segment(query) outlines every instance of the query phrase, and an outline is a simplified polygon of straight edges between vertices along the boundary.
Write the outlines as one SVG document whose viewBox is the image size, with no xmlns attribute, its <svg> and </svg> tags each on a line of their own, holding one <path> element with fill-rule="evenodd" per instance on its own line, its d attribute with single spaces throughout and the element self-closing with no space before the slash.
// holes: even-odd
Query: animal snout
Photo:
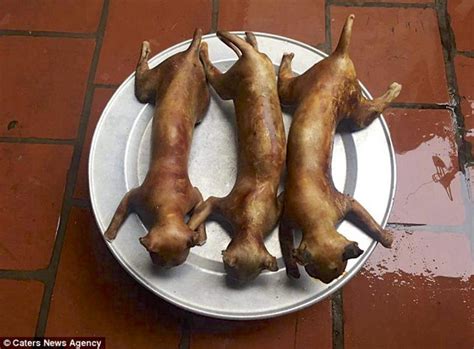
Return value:
<svg viewBox="0 0 474 349">
<path fill-rule="evenodd" d="M 182 263 L 181 259 L 165 259 L 157 253 L 153 252 L 149 252 L 151 260 L 152 260 L 153 264 L 165 268 L 171 268 L 176 266 L 182 264 Z"/>
</svg>

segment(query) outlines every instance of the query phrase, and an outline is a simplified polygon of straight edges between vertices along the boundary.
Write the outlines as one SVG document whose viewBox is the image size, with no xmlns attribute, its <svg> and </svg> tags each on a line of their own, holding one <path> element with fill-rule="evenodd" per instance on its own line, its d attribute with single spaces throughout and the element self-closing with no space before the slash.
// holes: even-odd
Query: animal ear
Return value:
<svg viewBox="0 0 474 349">
<path fill-rule="evenodd" d="M 187 246 L 189 248 L 193 247 L 199 244 L 199 232 L 195 231 L 194 230 L 188 241 Z"/>
<path fill-rule="evenodd" d="M 229 256 L 229 255 L 226 251 L 222 251 L 223 259 L 224 263 L 230 267 L 234 267 L 236 264 L 237 260 L 235 256 Z"/>
<path fill-rule="evenodd" d="M 264 263 L 264 269 L 266 269 L 272 271 L 278 271 L 278 267 L 277 263 L 276 258 L 270 255 L 266 257 Z"/>
<path fill-rule="evenodd" d="M 359 243 L 351 241 L 348 245 L 345 246 L 342 256 L 343 261 L 345 261 L 352 258 L 356 258 L 360 256 L 364 251 L 358 247 L 358 244 Z"/>
<path fill-rule="evenodd" d="M 150 249 L 150 240 L 147 234 L 146 236 L 142 237 L 139 238 L 139 242 L 148 250 Z"/>
</svg>

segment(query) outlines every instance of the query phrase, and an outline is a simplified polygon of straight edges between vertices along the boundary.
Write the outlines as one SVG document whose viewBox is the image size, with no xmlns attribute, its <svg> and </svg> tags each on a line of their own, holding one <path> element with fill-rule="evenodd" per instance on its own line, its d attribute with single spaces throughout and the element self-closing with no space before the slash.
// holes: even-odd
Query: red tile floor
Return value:
<svg viewBox="0 0 474 349">
<path fill-rule="evenodd" d="M 108 348 L 331 348 L 474 348 L 474 150 L 474 0 L 466 0 L 242 0 L 88 0 L 82 1 L 24 0 L 2 0 L 0 8 L 0 336 L 106 336 Z M 265 31 L 292 37 L 329 52 L 337 39 L 343 20 L 350 12 L 357 15 L 351 51 L 360 78 L 375 96 L 394 80 L 404 84 L 401 96 L 385 114 L 393 138 L 398 164 L 398 187 L 389 226 L 397 233 L 393 250 L 377 249 L 359 274 L 333 297 L 302 311 L 274 319 L 251 322 L 224 321 L 199 317 L 168 304 L 145 290 L 121 269 L 102 242 L 90 209 L 87 178 L 88 151 L 95 125 L 106 103 L 122 80 L 134 69 L 137 48 L 144 39 L 150 40 L 155 52 L 188 38 L 196 26 L 210 32 L 220 29 Z"/>
</svg>

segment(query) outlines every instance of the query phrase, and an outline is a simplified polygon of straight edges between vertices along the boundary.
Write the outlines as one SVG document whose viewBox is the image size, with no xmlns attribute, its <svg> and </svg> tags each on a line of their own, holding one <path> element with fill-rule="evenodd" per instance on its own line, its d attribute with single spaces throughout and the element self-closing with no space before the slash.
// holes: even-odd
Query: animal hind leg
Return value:
<svg viewBox="0 0 474 349">
<path fill-rule="evenodd" d="M 283 55 L 278 74 L 278 93 L 282 104 L 289 105 L 294 104 L 295 102 L 296 95 L 294 91 L 297 78 L 293 76 L 291 64 L 292 60 L 294 57 L 294 53 L 287 53 Z"/>
<path fill-rule="evenodd" d="M 190 219 L 188 222 L 188 227 L 194 231 L 198 229 L 200 225 L 204 224 L 205 221 L 208 217 L 218 206 L 221 199 L 211 196 L 206 200 L 196 205 L 194 209 Z"/>
<path fill-rule="evenodd" d="M 158 68 L 151 70 L 149 69 L 148 60 L 150 53 L 150 46 L 149 42 L 145 41 L 142 44 L 139 58 L 136 69 L 135 80 L 135 95 L 138 100 L 142 103 L 151 103 L 154 101 L 155 93 L 159 80 L 159 72 Z"/>
<path fill-rule="evenodd" d="M 390 248 L 392 244 L 393 240 L 393 236 L 389 231 L 382 228 L 375 220 L 370 214 L 359 202 L 353 198 L 348 198 L 348 202 L 347 209 L 346 218 L 353 223 L 370 236 L 375 240 L 381 243 L 385 247 Z"/>
<path fill-rule="evenodd" d="M 204 67 L 208 81 L 210 84 L 216 91 L 222 99 L 227 100 L 231 99 L 233 95 L 233 89 L 232 85 L 233 79 L 228 79 L 228 73 L 224 74 L 217 68 L 213 65 L 209 58 L 208 49 L 207 43 L 203 42 L 201 45 L 200 53 L 200 57 Z"/>
<path fill-rule="evenodd" d="M 245 54 L 255 49 L 255 45 L 254 47 L 253 44 L 248 41 L 249 40 L 247 34 L 246 36 L 246 40 L 243 39 L 239 37 L 238 36 L 225 31 L 218 31 L 217 34 L 220 40 L 221 40 L 227 45 L 233 49 L 233 47 L 237 47 L 242 53 L 243 54 Z M 256 39 L 255 42 L 256 44 Z"/>
<path fill-rule="evenodd" d="M 389 86 L 389 87 L 385 93 L 381 96 L 373 100 L 369 100 L 361 95 L 358 106 L 355 111 L 350 117 L 354 122 L 357 128 L 361 129 L 366 127 L 372 123 L 374 119 L 378 117 L 389 105 L 399 94 L 401 90 L 401 85 L 395 82 Z"/>
</svg>

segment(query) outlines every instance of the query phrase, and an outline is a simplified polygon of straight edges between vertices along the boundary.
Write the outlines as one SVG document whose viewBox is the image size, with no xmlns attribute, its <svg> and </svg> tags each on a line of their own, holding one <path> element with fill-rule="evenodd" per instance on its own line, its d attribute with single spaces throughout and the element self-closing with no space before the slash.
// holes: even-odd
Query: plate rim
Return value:
<svg viewBox="0 0 474 349">
<path fill-rule="evenodd" d="M 197 314 L 219 319 L 236 320 L 254 320 L 271 318 L 291 313 L 308 307 L 325 299 L 349 282 L 359 271 L 373 252 L 377 244 L 376 240 L 372 241 L 362 257 L 358 258 L 351 271 L 336 280 L 327 287 L 317 296 L 299 304 L 293 307 L 288 307 L 259 314 L 226 314 L 204 309 L 181 303 L 170 297 L 151 285 L 148 280 L 144 280 L 121 256 L 113 244 L 107 242 L 103 236 L 104 231 L 96 212 L 97 203 L 93 194 L 93 186 L 94 180 L 92 175 L 93 161 L 101 128 L 105 120 L 104 115 L 106 115 L 122 91 L 134 76 L 136 72 L 132 72 L 117 88 L 103 110 L 94 131 L 89 153 L 88 167 L 89 195 L 93 214 L 103 240 L 109 250 L 124 270 L 140 284 L 156 295 L 168 302 L 180 308 Z M 381 225 L 385 228 L 394 203 L 397 181 L 397 173 L 395 153 L 388 126 L 382 113 L 379 118 L 388 144 L 388 149 L 392 166 L 392 173 L 390 193 L 390 198 Z M 275 39 L 294 44 L 302 47 L 319 55 L 324 58 L 329 57 L 326 53 L 310 45 L 294 39 L 275 34 L 254 31 L 255 36 Z M 193 39 L 187 39 L 155 54 L 151 59 L 162 56 L 175 49 L 190 43 Z M 366 87 L 358 80 L 363 92 L 368 99 L 374 99 Z M 217 37 L 216 33 L 211 33 L 202 36 L 202 40 Z M 230 31 L 237 35 L 244 35 L 246 31 Z"/>
</svg>

